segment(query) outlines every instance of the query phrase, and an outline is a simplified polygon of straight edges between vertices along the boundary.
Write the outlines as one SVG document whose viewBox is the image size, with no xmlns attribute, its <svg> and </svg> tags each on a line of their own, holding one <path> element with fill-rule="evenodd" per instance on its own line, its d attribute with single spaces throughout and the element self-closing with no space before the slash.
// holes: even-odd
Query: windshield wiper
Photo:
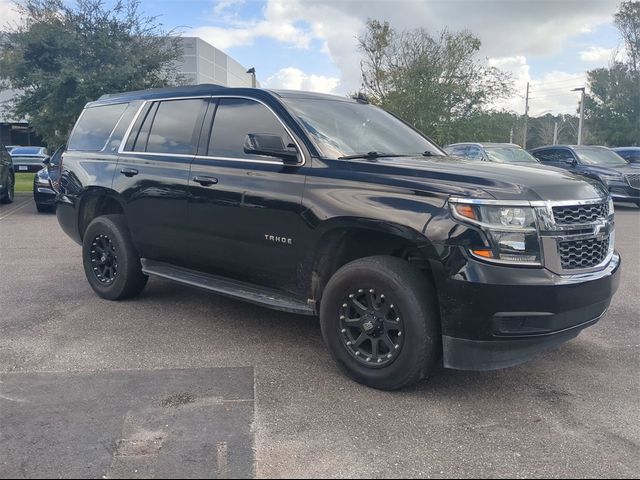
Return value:
<svg viewBox="0 0 640 480">
<path fill-rule="evenodd" d="M 369 152 L 361 154 L 356 154 L 345 156 L 339 157 L 340 160 L 357 159 L 374 159 L 384 157 L 402 157 L 407 155 L 390 154 L 374 151 Z"/>
</svg>

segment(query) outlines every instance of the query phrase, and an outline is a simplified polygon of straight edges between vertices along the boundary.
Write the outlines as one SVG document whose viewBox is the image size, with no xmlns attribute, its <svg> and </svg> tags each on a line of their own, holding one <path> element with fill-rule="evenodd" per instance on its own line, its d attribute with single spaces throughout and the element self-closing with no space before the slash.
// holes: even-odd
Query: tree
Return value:
<svg viewBox="0 0 640 480">
<path fill-rule="evenodd" d="M 600 68 L 588 72 L 589 93 L 585 100 L 585 113 L 593 139 L 599 143 L 615 146 L 626 145 L 640 145 L 640 1 L 625 1 L 620 6 L 619 12 L 615 16 L 615 23 L 625 44 L 626 60 L 615 60 L 609 68 Z"/>
<path fill-rule="evenodd" d="M 496 68 L 487 65 L 477 57 L 482 42 L 468 31 L 454 33 L 444 30 L 435 38 L 423 29 L 398 32 L 386 22 L 369 20 L 364 34 L 358 38 L 360 51 L 363 55 L 361 65 L 363 89 L 373 101 L 397 114 L 441 142 L 448 143 L 455 138 L 454 123 L 476 116 L 495 100 L 509 95 L 511 83 L 509 76 Z"/>
<path fill-rule="evenodd" d="M 77 0 L 74 4 L 61 0 L 21 0 L 15 5 L 23 20 L 8 31 L 0 34 L 0 80 L 5 88 L 14 89 L 18 92 L 12 106 L 12 113 L 19 118 L 27 117 L 36 131 L 51 146 L 64 143 L 77 117 L 86 103 L 108 93 L 165 86 L 181 80 L 176 73 L 175 61 L 181 56 L 181 46 L 178 38 L 164 31 L 154 17 L 146 17 L 140 12 L 138 0 L 119 0 L 110 9 L 100 0 Z"/>
</svg>

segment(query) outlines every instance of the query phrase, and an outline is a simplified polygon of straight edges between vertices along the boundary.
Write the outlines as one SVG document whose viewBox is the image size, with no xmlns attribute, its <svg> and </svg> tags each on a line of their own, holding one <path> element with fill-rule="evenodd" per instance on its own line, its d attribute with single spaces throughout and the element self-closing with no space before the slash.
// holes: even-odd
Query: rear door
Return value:
<svg viewBox="0 0 640 480">
<path fill-rule="evenodd" d="M 196 157 L 191 168 L 189 207 L 192 258 L 197 267 L 285 290 L 295 290 L 296 274 L 299 257 L 298 242 L 301 218 L 301 207 L 305 178 L 297 166 L 287 166 L 279 158 L 246 154 L 242 146 L 246 135 L 252 133 L 280 135 L 286 145 L 297 143 L 279 118 L 265 104 L 251 99 L 226 97 L 213 102 L 214 111 L 210 108 L 208 118 L 215 118 L 212 123 L 204 122 L 208 142 L 202 143 L 203 155 Z M 216 183 L 206 183 L 207 178 Z"/>
<path fill-rule="evenodd" d="M 208 104 L 208 98 L 187 98 L 161 100 L 146 102 L 141 109 L 119 157 L 113 184 L 113 188 L 121 194 L 125 202 L 125 212 L 134 241 L 140 253 L 144 257 L 175 263 L 182 263 L 189 252 L 189 246 L 186 241 L 187 215 L 187 204 L 189 169 L 196 152 L 203 120 Z"/>
<path fill-rule="evenodd" d="M 543 165 L 571 170 L 575 169 L 574 161 L 576 163 L 576 159 L 572 152 L 567 148 L 550 148 L 533 152 L 534 157 L 540 160 Z"/>
</svg>

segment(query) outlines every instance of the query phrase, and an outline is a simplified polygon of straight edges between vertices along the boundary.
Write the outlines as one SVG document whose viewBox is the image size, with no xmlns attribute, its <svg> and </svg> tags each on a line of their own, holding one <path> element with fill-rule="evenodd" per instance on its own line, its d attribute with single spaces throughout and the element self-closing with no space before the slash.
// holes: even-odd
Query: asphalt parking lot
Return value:
<svg viewBox="0 0 640 480">
<path fill-rule="evenodd" d="M 409 390 L 387 394 L 355 384 L 338 373 L 324 348 L 317 320 L 256 307 L 152 278 L 141 298 L 114 304 L 96 297 L 85 280 L 80 259 L 80 248 L 63 234 L 54 215 L 37 214 L 31 196 L 19 196 L 14 204 L 0 207 L 0 477 L 253 477 L 536 477 L 640 477 L 640 209 L 617 207 L 617 247 L 624 261 L 622 284 L 606 317 L 571 342 L 524 365 L 501 371 L 482 373 L 445 371 Z"/>
</svg>

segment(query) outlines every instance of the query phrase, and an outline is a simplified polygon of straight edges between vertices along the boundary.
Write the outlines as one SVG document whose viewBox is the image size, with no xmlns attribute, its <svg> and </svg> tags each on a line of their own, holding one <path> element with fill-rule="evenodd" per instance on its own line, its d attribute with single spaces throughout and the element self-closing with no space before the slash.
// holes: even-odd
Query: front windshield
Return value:
<svg viewBox="0 0 640 480">
<path fill-rule="evenodd" d="M 413 129 L 392 115 L 379 108 L 369 104 L 341 100 L 285 98 L 285 103 L 301 122 L 311 136 L 324 158 L 338 158 L 359 155 L 366 155 L 370 152 L 375 152 L 378 156 L 395 155 L 419 156 L 428 152 L 432 155 L 443 156 L 444 154 L 439 148 Z"/>
<path fill-rule="evenodd" d="M 611 150 L 604 148 L 585 148 L 575 147 L 574 150 L 578 155 L 582 163 L 589 165 L 616 166 L 623 166 L 629 163 L 619 155 Z"/>
<path fill-rule="evenodd" d="M 531 155 L 523 149 L 512 147 L 501 146 L 499 147 L 485 147 L 485 150 L 490 160 L 494 162 L 507 163 L 538 163 L 538 161 Z"/>
</svg>

